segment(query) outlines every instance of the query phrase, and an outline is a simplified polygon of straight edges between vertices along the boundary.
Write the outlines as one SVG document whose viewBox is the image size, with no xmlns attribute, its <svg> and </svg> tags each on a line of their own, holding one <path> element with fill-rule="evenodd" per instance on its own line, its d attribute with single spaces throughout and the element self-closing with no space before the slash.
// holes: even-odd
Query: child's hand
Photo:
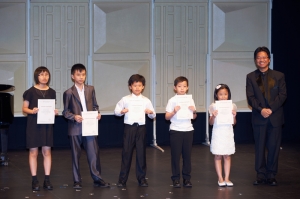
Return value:
<svg viewBox="0 0 300 199">
<path fill-rule="evenodd" d="M 75 117 L 74 118 L 76 122 L 81 123 L 83 119 L 80 115 L 75 115 Z"/>
<path fill-rule="evenodd" d="M 101 118 L 101 114 L 99 112 L 97 118 L 99 121 Z"/>
<path fill-rule="evenodd" d="M 194 113 L 196 110 L 194 106 L 189 106 L 189 108 L 188 106 L 189 110 L 193 111 Z"/>
<path fill-rule="evenodd" d="M 121 114 L 124 114 L 128 112 L 129 110 L 126 108 L 124 108 L 121 112 Z"/>
<path fill-rule="evenodd" d="M 174 112 L 175 114 L 180 110 L 180 106 L 175 106 L 174 108 Z"/>
<path fill-rule="evenodd" d="M 212 114 L 215 118 L 218 114 L 218 110 L 214 110 L 212 113 Z"/>
<path fill-rule="evenodd" d="M 236 117 L 236 113 L 237 114 L 235 110 L 232 110 L 233 117 Z"/>
<path fill-rule="evenodd" d="M 145 109 L 145 113 L 148 114 L 153 114 L 153 111 L 149 109 Z"/>
<path fill-rule="evenodd" d="M 58 111 L 59 110 L 55 109 L 54 110 L 55 115 L 58 115 Z"/>
<path fill-rule="evenodd" d="M 36 107 L 34 107 L 32 110 L 32 114 L 35 114 L 40 110 Z"/>
</svg>

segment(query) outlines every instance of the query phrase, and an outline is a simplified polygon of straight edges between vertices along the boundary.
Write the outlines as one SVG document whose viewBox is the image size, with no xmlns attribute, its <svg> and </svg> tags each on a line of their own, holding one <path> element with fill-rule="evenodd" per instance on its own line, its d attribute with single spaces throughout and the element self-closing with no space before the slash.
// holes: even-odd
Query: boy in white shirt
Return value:
<svg viewBox="0 0 300 199">
<path fill-rule="evenodd" d="M 194 129 L 191 122 L 191 119 L 180 119 L 177 114 L 177 113 L 181 108 L 177 103 L 176 97 L 180 95 L 186 95 L 188 88 L 188 78 L 181 76 L 174 79 L 174 88 L 176 95 L 169 99 L 166 109 L 165 119 L 171 121 L 170 130 L 170 136 L 171 156 L 172 174 L 171 178 L 173 181 L 173 188 L 180 188 L 180 157 L 182 153 L 183 164 L 182 168 L 183 186 L 186 187 L 192 187 L 192 183 L 190 182 L 191 174 L 191 153 L 193 138 Z M 190 105 L 185 109 L 189 109 L 193 113 L 191 118 L 196 119 L 197 115 L 194 102 L 192 98 L 190 98 Z"/>
<path fill-rule="evenodd" d="M 116 106 L 114 111 L 116 116 L 121 116 L 125 114 L 124 119 L 124 130 L 123 143 L 122 158 L 121 169 L 117 186 L 120 187 L 125 187 L 128 177 L 130 169 L 133 152 L 134 148 L 136 148 L 136 177 L 140 187 L 147 187 L 148 183 L 145 177 L 147 168 L 146 163 L 146 133 L 145 118 L 145 114 L 148 114 L 148 117 L 152 119 L 156 116 L 153 106 L 150 100 L 146 97 L 141 94 L 143 91 L 145 84 L 145 79 L 142 75 L 134 74 L 129 78 L 128 83 L 129 88 L 132 94 L 124 97 L 118 102 Z"/>
</svg>

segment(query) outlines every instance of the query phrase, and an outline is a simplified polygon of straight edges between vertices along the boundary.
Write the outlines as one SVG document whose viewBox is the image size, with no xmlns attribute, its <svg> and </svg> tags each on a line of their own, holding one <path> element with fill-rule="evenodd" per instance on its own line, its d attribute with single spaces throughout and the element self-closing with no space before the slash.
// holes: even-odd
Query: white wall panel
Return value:
<svg viewBox="0 0 300 199">
<path fill-rule="evenodd" d="M 89 16 L 88 3 L 67 3 L 52 3 L 36 2 L 31 4 L 31 16 L 30 20 L 31 24 L 31 31 L 30 35 L 31 43 L 31 54 L 33 62 L 33 71 L 40 66 L 45 66 L 50 70 L 51 78 L 50 87 L 57 91 L 57 99 L 56 108 L 63 111 L 62 97 L 64 91 L 73 85 L 70 75 L 70 68 L 76 63 L 83 63 L 87 68 L 87 62 L 89 38 Z"/>
<path fill-rule="evenodd" d="M 27 21 L 26 13 L 27 15 L 26 1 L 24 0 L 15 1 L 15 0 L 10 1 L 6 1 L 0 0 L 0 67 L 0 84 L 6 84 L 15 86 L 15 91 L 10 93 L 14 95 L 14 109 L 15 115 L 22 115 L 23 93 L 26 89 L 27 77 L 27 47 L 26 43 L 27 41 L 26 34 L 27 29 L 26 25 Z"/>
<path fill-rule="evenodd" d="M 156 106 L 157 112 L 165 112 L 165 107 L 169 98 L 174 97 L 173 85 L 174 79 L 179 76 L 186 76 L 189 80 L 189 94 L 192 94 L 198 111 L 205 111 L 205 75 L 207 47 L 207 3 L 169 3 L 160 1 L 160 3 L 155 3 L 155 14 L 154 18 L 155 24 L 155 43 L 156 69 Z"/>
<path fill-rule="evenodd" d="M 112 114 L 117 103 L 123 96 L 130 94 L 128 86 L 128 80 L 130 76 L 137 73 L 143 75 L 146 80 L 146 84 L 143 94 L 152 101 L 152 86 L 153 84 L 151 72 L 151 67 L 152 63 L 151 58 L 151 18 L 152 14 L 150 1 L 135 2 L 131 1 L 120 3 L 115 3 L 111 1 L 94 1 L 93 7 L 93 16 L 92 25 L 93 29 L 92 52 L 92 66 L 93 64 L 92 84 L 95 86 L 97 99 L 102 114 Z"/>
<path fill-rule="evenodd" d="M 246 83 L 246 75 L 250 72 L 256 69 L 253 58 L 253 53 L 256 48 L 260 46 L 266 46 L 270 48 L 271 42 L 270 26 L 271 22 L 270 13 L 271 4 L 269 0 L 254 1 L 250 0 L 234 1 L 223 1 L 211 0 L 211 25 L 212 29 L 210 31 L 211 36 L 209 56 L 210 60 L 208 67 L 210 72 L 208 75 L 210 82 L 208 85 L 208 103 L 211 103 L 213 99 L 213 92 L 216 85 L 220 83 L 228 84 L 232 93 L 232 99 L 238 106 L 239 111 L 250 111 L 246 98 L 246 93 L 245 89 Z"/>
</svg>

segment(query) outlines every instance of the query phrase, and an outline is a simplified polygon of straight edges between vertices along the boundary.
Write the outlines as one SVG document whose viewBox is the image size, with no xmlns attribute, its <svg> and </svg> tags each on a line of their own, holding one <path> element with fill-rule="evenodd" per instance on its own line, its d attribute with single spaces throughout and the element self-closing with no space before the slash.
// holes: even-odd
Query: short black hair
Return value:
<svg viewBox="0 0 300 199">
<path fill-rule="evenodd" d="M 74 75 L 75 71 L 80 71 L 78 72 L 85 71 L 86 71 L 86 67 L 82 64 L 80 63 L 76 63 L 78 64 L 74 64 L 71 69 L 71 74 Z"/>
<path fill-rule="evenodd" d="M 144 77 L 145 76 L 143 76 L 139 74 L 134 74 L 129 78 L 128 82 L 128 86 L 130 86 L 134 83 L 137 82 L 141 82 L 144 87 L 146 82 L 146 81 Z"/>
<path fill-rule="evenodd" d="M 43 72 L 47 72 L 49 75 L 49 79 L 47 83 L 48 87 L 51 79 L 51 75 L 50 72 L 47 67 L 43 66 L 39 66 L 41 67 L 36 68 L 34 74 L 34 80 L 36 84 L 39 84 L 40 83 L 38 78 L 41 73 Z"/>
<path fill-rule="evenodd" d="M 183 76 L 180 76 L 178 77 L 174 80 L 174 86 L 177 86 L 178 83 L 186 81 L 187 83 L 187 87 L 189 83 L 188 84 L 188 79 L 187 78 Z"/>
<path fill-rule="evenodd" d="M 218 100 L 217 95 L 218 92 L 222 89 L 226 89 L 228 93 L 228 100 L 231 100 L 231 92 L 229 88 L 226 84 L 221 84 L 223 83 L 219 84 L 215 87 L 214 94 L 214 100 Z"/>
<path fill-rule="evenodd" d="M 265 52 L 270 60 L 271 58 L 270 52 L 268 48 L 264 46 L 261 47 L 258 47 L 254 52 L 254 60 L 255 60 L 258 53 L 261 52 Z"/>
</svg>

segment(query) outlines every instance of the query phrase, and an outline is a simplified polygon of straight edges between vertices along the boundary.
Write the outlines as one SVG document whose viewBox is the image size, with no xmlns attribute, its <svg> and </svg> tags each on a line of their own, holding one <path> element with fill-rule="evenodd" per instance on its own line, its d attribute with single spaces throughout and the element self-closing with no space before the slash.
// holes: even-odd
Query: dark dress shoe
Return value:
<svg viewBox="0 0 300 199">
<path fill-rule="evenodd" d="M 106 183 L 104 180 L 100 179 L 101 180 L 94 181 L 94 186 L 99 187 L 110 187 L 110 183 Z"/>
<path fill-rule="evenodd" d="M 257 178 L 256 181 L 253 182 L 253 185 L 258 185 L 267 183 L 266 182 L 266 180 L 265 179 Z"/>
<path fill-rule="evenodd" d="M 270 178 L 272 179 L 268 179 L 267 182 L 270 186 L 277 186 L 277 182 L 275 178 Z"/>
<path fill-rule="evenodd" d="M 39 191 L 40 190 L 39 181 L 35 180 L 33 181 L 32 182 L 32 190 L 35 191 Z"/>
<path fill-rule="evenodd" d="M 53 187 L 50 181 L 49 180 L 45 180 L 43 186 L 44 189 L 51 190 L 53 189 Z"/>
<path fill-rule="evenodd" d="M 126 182 L 119 180 L 117 184 L 118 187 L 125 187 L 126 186 Z"/>
<path fill-rule="evenodd" d="M 75 189 L 81 189 L 82 187 L 82 186 L 81 182 L 74 182 L 73 187 Z"/>
<path fill-rule="evenodd" d="M 144 187 L 148 187 L 148 183 L 146 179 L 144 179 L 139 182 L 139 186 Z"/>
<path fill-rule="evenodd" d="M 173 180 L 173 187 L 176 188 L 180 188 L 181 186 L 180 182 L 178 181 L 180 180 Z"/>
<path fill-rule="evenodd" d="M 190 180 L 183 180 L 183 186 L 186 187 L 192 187 L 192 182 L 191 184 Z"/>
</svg>

